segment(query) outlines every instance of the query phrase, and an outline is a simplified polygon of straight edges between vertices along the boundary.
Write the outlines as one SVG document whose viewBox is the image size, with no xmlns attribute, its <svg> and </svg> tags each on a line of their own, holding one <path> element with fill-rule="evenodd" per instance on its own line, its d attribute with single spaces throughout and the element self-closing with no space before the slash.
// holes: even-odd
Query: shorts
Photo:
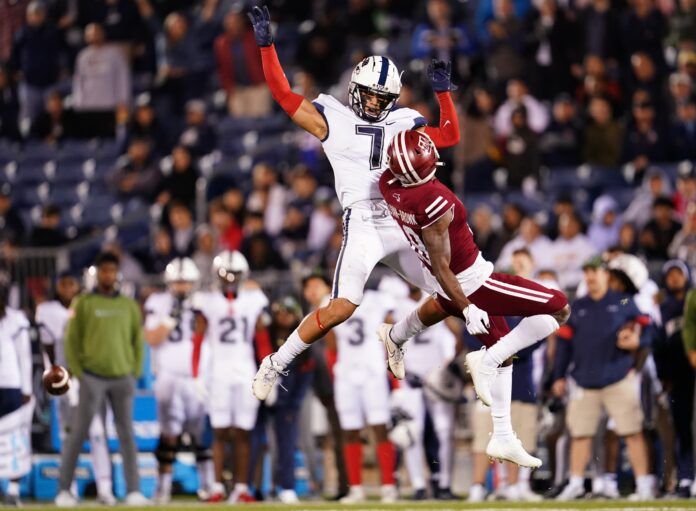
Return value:
<svg viewBox="0 0 696 511">
<path fill-rule="evenodd" d="M 396 222 L 389 215 L 385 208 L 386 217 L 374 219 L 375 211 L 362 204 L 360 207 L 348 208 L 344 211 L 343 222 L 343 239 L 334 274 L 331 298 L 343 298 L 358 306 L 361 302 L 365 285 L 375 266 L 380 262 L 388 266 L 410 283 L 431 294 L 435 291 L 432 278 L 424 267 Z M 378 210 L 380 201 L 370 201 Z"/>
<path fill-rule="evenodd" d="M 566 296 L 560 291 L 548 288 L 533 281 L 517 276 L 499 273 L 494 273 L 476 290 L 467 297 L 472 303 L 489 314 L 491 326 L 488 334 L 476 336 L 486 347 L 490 347 L 502 337 L 510 331 L 504 316 L 512 316 L 527 317 L 544 314 L 553 314 L 559 311 L 568 304 Z M 438 294 L 437 302 L 446 312 L 454 316 L 462 318 L 462 313 L 455 304 L 443 296 Z"/>
<path fill-rule="evenodd" d="M 388 424 L 390 417 L 389 394 L 389 384 L 386 372 L 373 373 L 358 370 L 350 373 L 350 367 L 342 370 L 339 366 L 335 372 L 334 384 L 335 404 L 342 430 L 358 430 L 368 425 L 375 425 Z"/>
<path fill-rule="evenodd" d="M 197 438 L 201 436 L 203 430 L 205 417 L 205 409 L 194 389 L 194 383 L 192 378 L 175 374 L 171 374 L 166 373 L 158 373 L 154 384 L 154 390 L 157 401 L 158 419 L 162 435 L 169 436 L 179 436 L 185 431 Z"/>
<path fill-rule="evenodd" d="M 260 403 L 254 396 L 249 382 L 228 382 L 213 379 L 211 387 L 209 413 L 211 424 L 214 429 L 219 429 L 232 427 L 248 431 L 254 430 Z"/>
<path fill-rule="evenodd" d="M 577 386 L 571 387 L 566 419 L 567 426 L 572 438 L 590 437 L 596 434 L 603 409 L 614 424 L 614 430 L 618 436 L 628 436 L 642 431 L 643 416 L 638 388 L 636 382 L 637 377 L 634 371 L 630 371 L 626 377 L 615 383 L 600 389 L 587 389 Z"/>
<path fill-rule="evenodd" d="M 536 404 L 517 401 L 511 402 L 511 421 L 513 430 L 521 441 L 524 448 L 527 452 L 533 453 L 537 447 L 538 425 L 538 408 Z M 473 436 L 472 445 L 472 452 L 477 453 L 485 453 L 486 448 L 492 433 L 493 427 L 490 408 L 483 405 L 478 399 L 473 406 L 473 411 L 471 416 Z"/>
</svg>

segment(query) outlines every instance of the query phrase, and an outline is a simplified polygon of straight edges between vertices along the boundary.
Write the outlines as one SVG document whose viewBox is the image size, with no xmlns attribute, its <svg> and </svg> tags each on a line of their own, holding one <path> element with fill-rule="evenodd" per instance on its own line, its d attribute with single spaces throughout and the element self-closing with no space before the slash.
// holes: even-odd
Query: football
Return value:
<svg viewBox="0 0 696 511">
<path fill-rule="evenodd" d="M 63 395 L 70 389 L 70 377 L 68 371 L 63 367 L 58 365 L 54 365 L 44 371 L 42 379 L 45 390 L 52 395 Z"/>
</svg>

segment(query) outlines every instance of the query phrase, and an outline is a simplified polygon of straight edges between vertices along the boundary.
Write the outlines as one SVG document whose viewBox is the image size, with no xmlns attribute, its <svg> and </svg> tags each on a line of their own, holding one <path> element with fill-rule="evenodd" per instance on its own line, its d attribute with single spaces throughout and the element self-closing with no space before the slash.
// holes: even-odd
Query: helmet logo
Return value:
<svg viewBox="0 0 696 511">
<path fill-rule="evenodd" d="M 430 145 L 431 145 L 429 140 L 425 137 L 419 136 L 417 144 L 419 148 L 424 153 L 429 153 L 431 149 Z"/>
<path fill-rule="evenodd" d="M 400 202 L 400 194 L 396 193 L 393 193 L 393 195 L 394 199 L 398 202 Z"/>
</svg>

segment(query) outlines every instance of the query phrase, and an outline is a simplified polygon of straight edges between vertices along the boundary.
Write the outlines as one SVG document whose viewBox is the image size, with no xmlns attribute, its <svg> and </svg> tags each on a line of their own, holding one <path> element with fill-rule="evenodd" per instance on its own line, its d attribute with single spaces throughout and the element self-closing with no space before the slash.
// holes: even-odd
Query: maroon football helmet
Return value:
<svg viewBox="0 0 696 511">
<path fill-rule="evenodd" d="M 433 142 L 427 134 L 414 130 L 408 130 L 397 133 L 390 142 L 387 151 L 387 161 L 389 169 L 392 173 L 404 186 L 409 187 L 417 186 L 429 181 L 436 172 L 437 166 L 442 164 L 438 161 L 439 154 Z"/>
</svg>

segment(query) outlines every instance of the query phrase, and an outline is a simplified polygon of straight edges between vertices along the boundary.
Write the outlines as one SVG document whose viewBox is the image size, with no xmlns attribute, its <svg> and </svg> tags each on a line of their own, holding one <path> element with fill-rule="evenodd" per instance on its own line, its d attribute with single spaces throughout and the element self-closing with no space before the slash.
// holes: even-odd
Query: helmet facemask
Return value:
<svg viewBox="0 0 696 511">
<path fill-rule="evenodd" d="M 369 122 L 378 122 L 384 119 L 395 106 L 399 96 L 395 94 L 375 89 L 353 82 L 350 83 L 349 94 L 350 105 L 354 113 L 361 118 Z"/>
</svg>

